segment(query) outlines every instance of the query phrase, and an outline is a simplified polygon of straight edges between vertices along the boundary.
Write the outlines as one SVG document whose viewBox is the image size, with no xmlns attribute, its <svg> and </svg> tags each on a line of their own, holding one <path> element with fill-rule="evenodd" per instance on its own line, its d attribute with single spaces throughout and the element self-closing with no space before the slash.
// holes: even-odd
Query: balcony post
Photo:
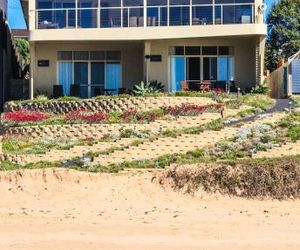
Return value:
<svg viewBox="0 0 300 250">
<path fill-rule="evenodd" d="M 147 25 L 147 0 L 144 0 L 143 3 L 144 4 L 143 7 L 143 15 L 144 25 L 142 26 L 146 27 Z"/>
<path fill-rule="evenodd" d="M 68 13 L 69 15 L 69 11 L 67 8 L 66 10 L 66 26 L 67 30 L 69 26 Z"/>
<path fill-rule="evenodd" d="M 189 8 L 190 12 L 189 10 L 190 20 L 190 27 L 192 24 L 192 0 L 190 0 L 190 10 Z"/>
<path fill-rule="evenodd" d="M 120 16 L 121 20 L 120 19 L 121 23 L 120 21 L 121 25 L 122 29 L 123 27 L 123 0 L 121 0 L 121 18 Z"/>
<path fill-rule="evenodd" d="M 213 26 L 215 23 L 215 0 L 213 0 L 212 3 L 212 9 L 213 7 L 212 11 L 213 17 L 212 16 L 213 20 Z"/>
<path fill-rule="evenodd" d="M 98 0 L 97 15 L 97 27 L 100 28 L 100 0 Z"/>
<path fill-rule="evenodd" d="M 77 30 L 78 27 L 78 0 L 76 0 L 75 3 L 76 4 L 75 9 L 75 26 Z"/>
<path fill-rule="evenodd" d="M 219 5 L 221 6 L 221 24 L 224 24 L 223 15 L 223 5 Z"/>
<path fill-rule="evenodd" d="M 167 3 L 167 26 L 170 26 L 170 0 L 168 0 Z"/>
</svg>

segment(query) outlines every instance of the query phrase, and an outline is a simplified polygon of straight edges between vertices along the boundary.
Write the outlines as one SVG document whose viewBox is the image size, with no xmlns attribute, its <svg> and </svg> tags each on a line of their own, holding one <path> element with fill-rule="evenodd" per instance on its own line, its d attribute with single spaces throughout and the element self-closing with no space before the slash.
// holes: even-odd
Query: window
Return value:
<svg viewBox="0 0 300 250">
<path fill-rule="evenodd" d="M 254 0 L 215 0 L 215 4 L 226 4 L 231 3 L 235 4 L 242 3 L 254 3 Z"/>
<path fill-rule="evenodd" d="M 170 5 L 189 5 L 190 4 L 190 0 L 170 0 Z"/>
<path fill-rule="evenodd" d="M 126 7 L 123 11 L 123 26 L 126 27 L 140 27 L 144 26 L 143 8 L 130 8 L 126 9 Z"/>
<path fill-rule="evenodd" d="M 212 6 L 197 6 L 192 8 L 192 24 L 195 25 L 200 25 L 212 24 L 213 22 L 213 11 Z"/>
<path fill-rule="evenodd" d="M 195 46 L 191 47 L 185 47 L 185 54 L 188 55 L 200 55 L 201 53 L 201 47 L 198 47 Z"/>
<path fill-rule="evenodd" d="M 107 51 L 107 54 L 106 59 L 109 60 L 119 60 L 121 59 L 121 55 L 120 51 Z"/>
<path fill-rule="evenodd" d="M 226 5 L 228 6 L 223 6 L 223 23 L 226 24 L 245 23 L 243 24 L 251 23 L 253 22 L 252 17 L 252 6 L 250 5 L 243 5 L 239 6 L 233 5 Z"/>
<path fill-rule="evenodd" d="M 170 47 L 169 50 L 169 54 L 172 55 L 184 55 L 185 53 L 185 48 L 182 46 L 177 46 L 175 47 Z"/>
<path fill-rule="evenodd" d="M 202 47 L 202 54 L 205 55 L 217 55 L 218 51 L 217 52 L 217 47 L 207 46 L 209 47 Z"/>
<path fill-rule="evenodd" d="M 37 8 L 40 9 L 50 9 L 55 8 L 53 9 L 70 8 L 75 8 L 76 4 L 76 1 L 74 0 L 37 0 L 36 3 Z"/>
<path fill-rule="evenodd" d="M 79 89 L 80 97 L 85 98 L 102 94 L 105 88 L 117 90 L 121 85 L 121 52 L 119 51 L 69 51 L 60 51 L 57 56 L 58 58 L 58 84 L 63 85 L 64 92 L 65 96 L 70 94 L 70 88 L 71 84 L 77 85 Z"/>
<path fill-rule="evenodd" d="M 233 53 L 233 49 L 234 48 L 225 46 L 221 46 L 219 47 L 218 48 L 218 54 L 221 55 L 232 55 Z"/>
<path fill-rule="evenodd" d="M 85 51 L 74 51 L 73 56 L 75 57 L 72 59 L 77 60 L 89 60 L 89 52 Z"/>
<path fill-rule="evenodd" d="M 167 20 L 167 15 L 168 10 L 167 7 L 148 7 L 147 10 L 147 26 L 166 26 L 168 21 Z"/>
<path fill-rule="evenodd" d="M 217 80 L 217 57 L 204 57 L 203 60 L 203 80 Z"/>
<path fill-rule="evenodd" d="M 106 28 L 121 27 L 121 9 L 119 8 L 115 9 L 102 9 L 100 10 L 101 14 L 100 13 L 101 21 L 101 27 Z"/>
<path fill-rule="evenodd" d="M 194 5 L 207 4 L 211 4 L 214 2 L 211 0 L 192 0 L 192 4 Z"/>
<path fill-rule="evenodd" d="M 123 6 L 127 7 L 128 6 L 143 6 L 144 4 L 143 0 L 123 0 Z"/>
<path fill-rule="evenodd" d="M 167 5 L 168 3 L 168 1 L 166 0 L 147 0 L 147 6 L 156 6 Z"/>
<path fill-rule="evenodd" d="M 58 60 L 72 60 L 72 51 L 59 51 L 58 54 Z"/>
<path fill-rule="evenodd" d="M 121 7 L 121 0 L 100 0 L 100 6 L 103 7 Z"/>
<path fill-rule="evenodd" d="M 170 7 L 169 12 L 170 10 L 169 25 L 172 26 L 189 25 L 190 21 L 190 12 L 189 14 L 190 7 Z"/>
<path fill-rule="evenodd" d="M 211 56 L 224 55 L 233 55 L 233 47 L 227 46 L 202 46 L 204 47 L 198 46 L 177 46 L 173 47 L 169 47 L 169 55 L 207 55 Z"/>
<path fill-rule="evenodd" d="M 78 8 L 97 8 L 98 6 L 98 0 L 77 0 L 78 6 Z"/>
<path fill-rule="evenodd" d="M 93 60 L 105 60 L 105 51 L 91 51 L 90 54 L 90 59 Z"/>
</svg>

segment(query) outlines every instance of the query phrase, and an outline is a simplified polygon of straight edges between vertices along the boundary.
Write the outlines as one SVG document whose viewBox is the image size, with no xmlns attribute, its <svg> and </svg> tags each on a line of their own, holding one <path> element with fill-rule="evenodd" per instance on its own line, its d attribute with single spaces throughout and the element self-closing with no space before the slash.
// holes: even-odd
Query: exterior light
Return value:
<svg viewBox="0 0 300 250">
<path fill-rule="evenodd" d="M 240 94 L 240 88 L 238 86 L 237 91 L 237 98 L 239 98 Z"/>
<path fill-rule="evenodd" d="M 293 105 L 292 101 L 289 101 L 289 112 L 292 112 L 292 103 Z"/>
</svg>

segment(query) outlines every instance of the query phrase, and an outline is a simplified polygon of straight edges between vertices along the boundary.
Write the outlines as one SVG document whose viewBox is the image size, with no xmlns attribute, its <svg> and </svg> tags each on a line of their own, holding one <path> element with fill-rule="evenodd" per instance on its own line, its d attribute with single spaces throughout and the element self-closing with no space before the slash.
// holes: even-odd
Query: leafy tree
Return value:
<svg viewBox="0 0 300 250">
<path fill-rule="evenodd" d="M 25 77 L 29 75 L 30 56 L 29 47 L 29 43 L 28 41 L 24 39 L 19 38 L 15 40 L 16 48 L 18 53 L 21 58 L 22 74 L 23 77 Z"/>
<path fill-rule="evenodd" d="M 282 57 L 286 59 L 296 53 L 300 48 L 300 0 L 280 0 L 277 4 L 273 5 L 272 9 L 267 17 L 268 30 L 268 34 L 266 44 L 266 49 L 265 60 L 266 68 L 272 71 L 278 67 L 279 62 Z"/>
</svg>

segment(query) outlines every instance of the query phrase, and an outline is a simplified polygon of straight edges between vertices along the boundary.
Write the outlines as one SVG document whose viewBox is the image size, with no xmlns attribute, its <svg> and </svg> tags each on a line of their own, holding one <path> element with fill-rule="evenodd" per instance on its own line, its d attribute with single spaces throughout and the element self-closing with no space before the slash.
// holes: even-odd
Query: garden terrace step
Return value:
<svg viewBox="0 0 300 250">
<path fill-rule="evenodd" d="M 164 96 L 162 97 L 137 97 L 119 98 L 91 99 L 85 100 L 63 101 L 52 100 L 44 102 L 38 103 L 28 102 L 24 103 L 12 102 L 7 102 L 4 108 L 5 112 L 18 110 L 23 109 L 54 113 L 64 113 L 81 108 L 94 111 L 98 110 L 99 111 L 109 112 L 116 111 L 125 111 L 132 108 L 142 111 L 150 110 L 160 108 L 164 106 L 169 106 L 180 105 L 184 103 L 189 103 L 194 104 L 205 105 L 215 103 L 211 98 L 201 97 L 172 97 Z"/>
<path fill-rule="evenodd" d="M 256 153 L 251 157 L 256 158 L 270 158 L 286 156 L 299 155 L 300 153 L 300 141 L 296 141 L 298 142 L 289 142 L 285 144 L 278 147 L 275 147 L 266 151 L 260 151 Z"/>
<path fill-rule="evenodd" d="M 273 123 L 278 121 L 285 115 L 282 113 L 275 113 L 270 115 L 259 117 L 255 120 L 239 127 L 226 127 L 219 131 L 211 131 L 207 130 L 199 134 L 184 134 L 180 135 L 175 138 L 169 137 L 162 138 L 158 138 L 152 142 L 148 141 L 138 145 L 139 146 L 131 146 L 122 150 L 117 150 L 107 155 L 101 155 L 94 158 L 93 165 L 101 165 L 118 164 L 127 161 L 144 160 L 151 159 L 168 154 L 185 153 L 189 151 L 201 148 L 212 146 L 219 141 L 233 136 L 239 131 L 245 128 L 254 126 L 259 124 L 268 123 Z"/>
<path fill-rule="evenodd" d="M 128 138 L 124 138 L 114 142 L 101 142 L 94 144 L 90 146 L 75 146 L 68 150 L 57 150 L 59 149 L 52 150 L 44 154 L 26 154 L 14 155 L 6 154 L 6 158 L 11 161 L 19 164 L 24 165 L 35 162 L 44 161 L 52 162 L 71 159 L 71 158 L 80 157 L 89 152 L 102 152 L 110 149 L 114 147 L 125 147 L 131 144 L 135 139 Z"/>
<path fill-rule="evenodd" d="M 111 134 L 119 135 L 119 129 L 131 129 L 137 131 L 150 131 L 153 133 L 158 133 L 168 129 L 170 130 L 177 129 L 182 129 L 191 127 L 200 126 L 219 118 L 221 114 L 213 113 L 203 113 L 202 115 L 194 117 L 183 116 L 173 120 L 158 120 L 149 124 L 92 124 L 88 125 L 84 124 L 80 124 L 61 126 L 55 126 L 62 130 L 57 131 L 53 129 L 58 136 L 65 137 L 63 136 L 72 137 L 76 136 L 80 137 L 85 136 L 93 139 L 102 137 L 109 132 Z M 69 159 L 77 156 L 81 156 L 88 151 L 97 152 L 110 149 L 106 147 L 105 149 L 101 148 L 101 145 L 108 145 L 104 143 L 99 143 L 92 146 L 76 146 L 68 150 L 51 150 L 47 153 L 43 155 L 21 155 L 22 158 L 14 161 L 18 163 L 23 164 L 44 160 L 51 161 L 55 161 L 65 159 Z M 132 141 L 137 139 L 123 139 L 118 141 L 118 144 L 111 145 L 112 147 L 128 145 L 127 140 Z M 86 129 L 90 129 L 89 134 L 82 131 Z M 238 109 L 233 111 L 238 112 Z M 50 135 L 48 133 L 45 137 Z M 160 139 L 164 141 L 164 138 Z M 146 144 L 151 142 L 145 142 Z M 80 133 L 80 136 L 77 134 Z"/>
<path fill-rule="evenodd" d="M 176 119 L 172 120 L 157 120 L 148 124 L 118 123 L 120 124 L 84 124 L 62 125 L 37 126 L 19 127 L 10 128 L 6 130 L 6 134 L 10 135 L 21 135 L 30 137 L 34 139 L 51 137 L 54 138 L 64 138 L 75 137 L 83 139 L 87 137 L 97 139 L 101 138 L 109 133 L 112 136 L 118 136 L 120 129 L 131 129 L 139 131 L 143 131 L 147 130 L 153 133 L 158 133 L 164 130 L 171 130 L 181 128 L 185 128 L 192 127 L 204 124 L 214 119 L 220 118 L 220 113 L 204 113 L 201 115 L 193 117 L 189 116 L 180 117 Z"/>
</svg>

